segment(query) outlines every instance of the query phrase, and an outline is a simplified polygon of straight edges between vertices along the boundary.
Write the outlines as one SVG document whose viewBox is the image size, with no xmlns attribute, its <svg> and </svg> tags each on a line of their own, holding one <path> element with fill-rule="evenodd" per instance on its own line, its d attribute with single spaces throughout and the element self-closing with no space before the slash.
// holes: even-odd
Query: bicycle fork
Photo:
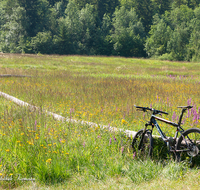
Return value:
<svg viewBox="0 0 200 190">
<path fill-rule="evenodd" d="M 142 147 L 143 141 L 145 137 L 145 132 L 146 134 L 147 128 L 150 124 L 152 127 L 151 134 L 153 129 L 153 128 L 152 124 L 148 123 L 147 124 L 146 122 L 145 127 L 143 131 L 142 136 L 138 147 L 139 151 Z"/>
</svg>

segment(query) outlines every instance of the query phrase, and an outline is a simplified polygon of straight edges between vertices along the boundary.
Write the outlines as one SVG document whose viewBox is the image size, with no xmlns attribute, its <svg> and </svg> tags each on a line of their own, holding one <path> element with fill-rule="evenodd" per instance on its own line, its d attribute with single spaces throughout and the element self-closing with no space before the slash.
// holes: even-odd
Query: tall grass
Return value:
<svg viewBox="0 0 200 190">
<path fill-rule="evenodd" d="M 194 126 L 199 128 L 199 87 L 198 64 L 195 62 L 195 69 L 187 63 L 158 62 L 151 60 L 99 57 L 32 56 L 16 56 L 0 58 L 0 74 L 20 74 L 32 76 L 25 78 L 0 78 L 0 90 L 36 106 L 55 112 L 66 117 L 90 121 L 136 131 L 141 128 L 149 117 L 136 111 L 133 105 L 149 106 L 169 112 L 167 119 L 177 121 L 179 111 L 176 106 L 191 104 L 195 107 L 186 114 L 183 121 L 186 129 Z M 186 165 L 176 165 L 172 162 L 163 163 L 149 160 L 138 160 L 132 155 L 129 139 L 120 133 L 109 133 L 97 127 L 92 129 L 84 125 L 56 121 L 40 113 L 28 111 L 24 108 L 20 108 L 10 102 L 0 98 L 1 105 L 0 110 L 0 177 L 13 177 L 11 182 L 2 182 L 1 185 L 5 187 L 15 187 L 25 183 L 18 180 L 19 175 L 24 178 L 35 178 L 38 184 L 62 184 L 66 187 L 91 187 L 88 183 L 98 186 L 100 182 L 107 183 L 108 179 L 125 181 L 132 187 L 138 188 L 141 183 L 147 183 L 156 178 L 180 179 L 188 170 Z M 164 131 L 169 135 L 173 134 L 174 128 L 161 125 Z M 189 75 L 189 70 L 193 75 Z"/>
<path fill-rule="evenodd" d="M 19 174 L 24 177 L 29 178 L 33 177 L 42 182 L 47 183 L 53 183 L 65 181 L 75 173 L 92 175 L 95 177 L 100 179 L 105 177 L 105 175 L 115 175 L 121 172 L 122 163 L 120 164 L 125 157 L 130 157 L 131 154 L 124 154 L 127 150 L 126 138 L 125 138 L 119 134 L 111 134 L 101 130 L 98 128 L 93 129 L 86 126 L 82 126 L 73 124 L 66 124 L 55 121 L 51 118 L 47 118 L 38 113 L 33 113 L 23 108 L 16 108 L 16 106 L 5 105 L 4 109 L 1 112 L 1 131 L 0 129 L 1 141 L 0 147 L 1 153 L 1 176 L 7 176 L 12 175 L 13 179 L 17 179 Z M 123 146 L 123 152 L 121 151 Z"/>
<path fill-rule="evenodd" d="M 95 128 L 69 123 L 65 123 L 54 121 L 51 117 L 47 117 L 39 113 L 31 112 L 24 108 L 20 108 L 10 102 L 1 99 L 0 122 L 0 175 L 1 179 L 11 179 L 11 182 L 0 181 L 2 187 L 15 187 L 23 184 L 25 182 L 19 179 L 35 179 L 38 183 L 48 185 L 54 185 L 59 183 L 63 184 L 67 187 L 69 182 L 73 179 L 74 183 L 78 183 L 77 179 L 81 180 L 78 186 L 84 185 L 90 181 L 104 181 L 108 178 L 127 178 L 135 184 L 151 180 L 160 175 L 167 176 L 171 175 L 179 178 L 182 175 L 188 170 L 184 165 L 178 165 L 173 169 L 166 169 L 170 166 L 160 163 L 156 163 L 150 160 L 139 161 L 132 155 L 129 139 L 122 134 L 118 133 L 110 133 L 97 127 Z M 163 170 L 163 165 L 166 168 Z"/>
<path fill-rule="evenodd" d="M 184 116 L 183 122 L 186 129 L 192 127 L 199 127 L 199 95 L 200 89 L 198 78 L 194 79 L 190 78 L 166 76 L 164 78 L 160 77 L 151 76 L 147 78 L 133 78 L 103 77 L 96 77 L 79 74 L 73 75 L 73 72 L 67 71 L 46 71 L 44 72 L 32 70 L 32 72 L 29 71 L 33 77 L 23 78 L 2 78 L 0 82 L 1 87 L 1 91 L 5 92 L 29 103 L 48 110 L 62 115 L 66 117 L 90 121 L 101 124 L 104 124 L 136 131 L 142 127 L 149 116 L 136 112 L 134 105 L 147 106 L 169 112 L 169 116 L 166 117 L 166 119 L 177 121 L 181 110 L 176 106 L 192 104 L 194 108 Z M 172 135 L 174 130 L 170 127 L 165 127 L 167 133 Z"/>
</svg>

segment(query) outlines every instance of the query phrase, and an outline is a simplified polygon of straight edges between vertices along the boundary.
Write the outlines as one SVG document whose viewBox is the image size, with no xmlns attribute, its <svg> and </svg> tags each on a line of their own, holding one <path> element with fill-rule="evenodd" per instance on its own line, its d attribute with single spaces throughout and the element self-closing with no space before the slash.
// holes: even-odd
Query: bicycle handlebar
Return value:
<svg viewBox="0 0 200 190">
<path fill-rule="evenodd" d="M 168 113 L 163 111 L 152 109 L 154 108 L 144 107 L 134 105 L 137 109 L 144 112 L 148 111 L 152 111 L 154 115 L 155 114 L 160 114 L 160 113 L 168 115 Z"/>
</svg>

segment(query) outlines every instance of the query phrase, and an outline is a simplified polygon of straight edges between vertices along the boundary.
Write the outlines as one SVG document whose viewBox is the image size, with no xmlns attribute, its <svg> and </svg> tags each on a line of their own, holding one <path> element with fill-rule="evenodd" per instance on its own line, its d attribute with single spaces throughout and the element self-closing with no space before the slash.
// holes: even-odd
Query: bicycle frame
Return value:
<svg viewBox="0 0 200 190">
<path fill-rule="evenodd" d="M 151 120 L 151 124 L 149 125 L 152 125 L 152 128 L 155 126 L 161 137 L 163 141 L 167 143 L 168 141 L 169 143 L 169 140 L 162 131 L 159 125 L 156 120 L 158 120 L 171 125 L 175 127 L 177 127 L 177 128 L 174 139 L 176 140 L 178 136 L 179 131 L 181 133 L 180 127 L 182 129 L 179 125 L 175 123 L 165 119 L 158 117 L 154 115 L 152 115 Z"/>
<path fill-rule="evenodd" d="M 155 126 L 160 135 L 162 139 L 167 145 L 170 151 L 170 145 L 169 143 L 171 139 L 167 138 L 163 132 L 162 131 L 158 123 L 157 122 L 158 119 L 160 121 L 166 123 L 173 126 L 177 128 L 175 135 L 173 139 L 174 140 L 176 141 L 177 137 L 178 139 L 178 134 L 179 132 L 182 136 L 182 132 L 184 132 L 184 129 L 180 126 L 181 124 L 181 120 L 182 122 L 183 115 L 186 110 L 187 109 L 183 109 L 179 119 L 179 122 L 177 123 L 175 123 L 171 121 L 164 119 L 153 114 L 151 116 L 150 122 L 145 124 L 145 131 L 148 125 L 150 125 L 152 126 L 152 131 L 154 127 Z"/>
</svg>

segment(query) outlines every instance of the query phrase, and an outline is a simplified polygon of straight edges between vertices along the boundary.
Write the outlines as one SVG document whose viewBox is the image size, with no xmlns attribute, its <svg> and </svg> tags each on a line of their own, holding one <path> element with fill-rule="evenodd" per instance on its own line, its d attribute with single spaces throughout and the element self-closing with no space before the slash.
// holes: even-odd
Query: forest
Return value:
<svg viewBox="0 0 200 190">
<path fill-rule="evenodd" d="M 0 52 L 9 53 L 20 53 L 74 55 L 95 55 L 116 56 L 133 57 L 154 58 L 164 60 L 193 61 L 200 61 L 200 0 L 0 0 Z"/>
</svg>

